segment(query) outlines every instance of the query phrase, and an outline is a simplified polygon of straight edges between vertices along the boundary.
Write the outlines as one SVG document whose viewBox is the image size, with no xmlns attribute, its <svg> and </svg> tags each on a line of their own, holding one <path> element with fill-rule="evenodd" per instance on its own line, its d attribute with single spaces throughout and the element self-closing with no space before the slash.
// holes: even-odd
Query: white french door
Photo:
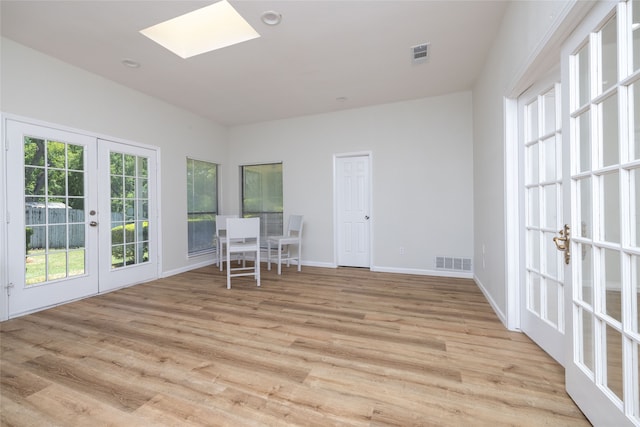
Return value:
<svg viewBox="0 0 640 427">
<path fill-rule="evenodd" d="M 563 255 L 557 249 L 553 239 L 563 227 L 563 182 L 561 119 L 561 97 L 559 70 L 545 79 L 540 81 L 518 99 L 519 132 L 521 168 L 523 172 L 520 204 L 523 212 L 520 241 L 524 242 L 521 263 L 524 267 L 521 273 L 521 329 L 560 364 L 564 364 L 564 282 Z"/>
<path fill-rule="evenodd" d="M 572 208 L 565 211 L 565 222 L 572 225 L 571 249 L 573 261 L 566 269 L 567 350 L 565 367 L 567 391 L 594 425 L 640 425 L 640 306 L 640 112 L 640 1 L 614 2 L 600 2 L 565 44 L 562 55 L 563 98 L 568 101 L 564 107 L 563 117 L 570 134 L 565 145 L 566 156 L 570 158 L 570 179 L 565 199 Z"/>
<path fill-rule="evenodd" d="M 337 264 L 341 266 L 362 267 L 370 267 L 370 230 L 369 226 L 370 212 L 370 157 L 366 155 L 336 157 L 335 162 L 336 184 L 336 222 Z"/>
<path fill-rule="evenodd" d="M 90 213 L 96 209 L 97 192 L 88 190 L 97 185 L 95 173 L 96 167 L 95 139 L 84 135 L 7 120 L 6 131 L 8 150 L 7 164 L 9 221 L 8 228 L 8 241 L 9 317 L 98 293 L 97 230 L 88 225 L 92 219 Z"/>
<path fill-rule="evenodd" d="M 151 280 L 157 277 L 157 249 L 156 196 L 156 151 L 151 149 L 103 140 L 98 140 L 98 151 L 101 167 L 99 171 L 100 195 L 98 203 L 99 212 L 100 293 L 132 284 Z"/>
<path fill-rule="evenodd" d="M 155 221 L 156 151 L 97 139 L 91 136 L 7 119 L 6 125 L 8 180 L 7 202 L 9 213 L 8 238 L 9 318 L 157 277 L 157 225 Z"/>
</svg>

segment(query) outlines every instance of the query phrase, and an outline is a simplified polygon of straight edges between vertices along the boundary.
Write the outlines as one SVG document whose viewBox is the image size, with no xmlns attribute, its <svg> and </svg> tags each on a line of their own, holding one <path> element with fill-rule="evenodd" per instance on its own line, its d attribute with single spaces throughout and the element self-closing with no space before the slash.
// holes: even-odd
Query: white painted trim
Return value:
<svg viewBox="0 0 640 427">
<path fill-rule="evenodd" d="M 458 278 L 473 279 L 474 277 L 473 273 L 469 273 L 444 270 L 446 271 L 425 269 L 403 268 L 390 267 L 378 266 L 372 266 L 371 271 L 377 272 L 381 272 L 399 274 L 421 275 L 426 276 L 430 276 L 454 278 Z"/>
<path fill-rule="evenodd" d="M 520 331 L 517 329 L 512 329 L 508 328 L 506 315 L 501 311 L 499 305 L 495 302 L 491 296 L 491 293 L 487 291 L 485 287 L 480 280 L 475 274 L 473 277 L 473 279 L 476 284 L 482 292 L 501 322 L 502 322 L 504 326 L 513 331 Z"/>
<path fill-rule="evenodd" d="M 8 255 L 7 240 L 8 236 L 7 211 L 8 207 L 6 206 L 7 194 L 7 190 L 6 186 L 8 180 L 6 159 L 7 155 L 6 150 L 6 117 L 0 112 L 0 170 L 3 172 L 0 172 L 0 321 L 7 320 L 9 311 L 7 290 L 5 287 L 8 283 Z"/>
<path fill-rule="evenodd" d="M 339 158 L 356 157 L 368 157 L 369 167 L 368 166 L 369 194 L 369 255 L 369 268 L 372 269 L 374 256 L 374 231 L 373 223 L 375 219 L 373 208 L 373 153 L 370 151 L 364 151 L 360 152 L 353 152 L 334 154 L 333 157 L 333 240 L 333 265 L 338 266 L 338 230 L 337 226 L 338 210 L 339 203 L 337 197 L 338 191 L 337 187 L 338 183 L 337 174 L 337 161 Z"/>
<path fill-rule="evenodd" d="M 508 86 L 509 90 L 507 96 L 511 98 L 516 98 L 526 91 L 533 83 L 559 62 L 558 56 L 561 46 L 597 2 L 595 1 L 571 0 L 565 2 L 559 13 L 550 17 L 553 21 L 548 30 L 543 37 L 529 55 L 520 70 L 516 72 L 510 85 Z"/>
<path fill-rule="evenodd" d="M 505 246 L 506 250 L 505 271 L 506 283 L 505 287 L 506 297 L 506 327 L 511 330 L 520 329 L 520 252 L 521 244 L 519 227 L 521 222 L 519 188 L 520 179 L 519 172 L 518 115 L 518 104 L 517 100 L 505 97 L 503 101 L 504 123 L 504 151 L 505 213 Z"/>
<path fill-rule="evenodd" d="M 216 259 L 209 259 L 209 260 L 185 266 L 175 269 L 165 271 L 161 273 L 160 278 L 165 278 L 197 269 L 209 266 L 215 264 Z"/>
</svg>

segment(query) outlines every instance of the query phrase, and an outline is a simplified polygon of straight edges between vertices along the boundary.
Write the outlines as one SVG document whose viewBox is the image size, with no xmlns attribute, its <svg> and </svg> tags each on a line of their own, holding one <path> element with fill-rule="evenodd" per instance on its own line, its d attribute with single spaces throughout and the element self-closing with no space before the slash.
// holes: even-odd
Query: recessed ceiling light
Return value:
<svg viewBox="0 0 640 427">
<path fill-rule="evenodd" d="M 260 36 L 238 13 L 226 0 L 221 1 L 150 27 L 139 32 L 182 58 L 187 58 L 207 52 L 243 42 Z"/>
<path fill-rule="evenodd" d="M 261 16 L 261 20 L 266 24 L 272 26 L 278 25 L 281 21 L 282 16 L 280 13 L 273 11 L 265 11 Z"/>
<path fill-rule="evenodd" d="M 138 68 L 140 67 L 140 63 L 131 59 L 124 59 L 120 62 L 127 67 L 132 68 Z"/>
</svg>

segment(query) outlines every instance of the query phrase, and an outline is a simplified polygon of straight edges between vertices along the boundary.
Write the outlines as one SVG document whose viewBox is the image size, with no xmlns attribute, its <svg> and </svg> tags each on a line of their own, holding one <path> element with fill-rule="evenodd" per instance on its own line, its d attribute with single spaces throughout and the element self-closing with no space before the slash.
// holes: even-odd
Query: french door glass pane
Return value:
<svg viewBox="0 0 640 427">
<path fill-rule="evenodd" d="M 633 110 L 633 115 L 629 118 L 633 120 L 633 139 L 629 146 L 631 151 L 630 156 L 631 160 L 640 159 L 640 83 L 636 82 L 631 86 L 630 92 L 632 97 L 630 103 Z M 640 39 L 634 42 L 634 49 L 640 50 Z M 634 33 L 634 37 L 640 37 L 640 27 Z M 634 60 L 640 62 L 640 51 L 637 56 L 634 56 Z M 640 9 L 640 7 L 634 9 Z"/>
<path fill-rule="evenodd" d="M 539 147 L 538 143 L 536 143 L 526 148 L 527 154 L 526 152 L 527 159 L 526 166 L 526 170 L 527 184 L 539 184 Z"/>
<path fill-rule="evenodd" d="M 587 42 L 579 51 L 576 55 L 576 72 L 574 77 L 576 81 L 577 93 L 577 105 L 571 106 L 575 109 L 587 103 L 590 99 L 590 69 L 589 62 L 590 58 L 589 51 L 589 45 Z"/>
<path fill-rule="evenodd" d="M 558 278 L 558 266 L 560 258 L 561 258 L 562 252 L 556 250 L 553 241 L 553 239 L 556 235 L 555 231 L 551 233 L 545 233 L 543 238 L 545 243 L 546 263 L 545 261 L 546 267 L 544 273 L 548 276 L 552 278 Z"/>
<path fill-rule="evenodd" d="M 543 117 L 544 121 L 543 126 L 543 135 L 548 135 L 556 131 L 557 128 L 556 123 L 556 95 L 553 89 L 546 93 L 542 96 L 543 102 Z"/>
<path fill-rule="evenodd" d="M 617 31 L 616 18 L 614 17 L 606 23 L 601 32 L 602 60 L 601 66 L 602 68 L 601 90 L 604 91 L 615 85 L 618 81 L 617 56 L 618 49 L 617 44 Z"/>
<path fill-rule="evenodd" d="M 591 170 L 591 140 L 590 117 L 590 112 L 586 110 L 586 112 L 577 117 L 577 137 L 579 142 L 578 146 L 579 152 L 579 158 L 578 171 L 582 172 Z"/>
<path fill-rule="evenodd" d="M 592 216 L 591 212 L 592 200 L 592 193 L 591 176 L 583 179 L 578 180 L 577 191 L 577 196 L 579 201 L 578 206 L 577 216 L 580 222 L 580 225 L 575 232 L 580 237 L 590 238 L 592 234 Z"/>
<path fill-rule="evenodd" d="M 637 248 L 640 247 L 640 168 L 636 168 L 630 170 L 630 191 L 631 195 L 630 200 L 630 206 L 631 210 L 630 215 L 631 239 L 631 245 Z"/>
<path fill-rule="evenodd" d="M 526 140 L 529 141 L 535 140 L 538 138 L 539 134 L 538 130 L 539 126 L 538 119 L 538 104 L 537 99 L 527 106 L 527 129 Z"/>
<path fill-rule="evenodd" d="M 558 209 L 558 193 L 556 185 L 552 184 L 543 187 L 545 207 L 544 226 L 550 228 L 556 229 L 557 228 L 559 229 L 557 213 Z"/>
<path fill-rule="evenodd" d="M 631 256 L 631 283 L 633 283 L 634 301 L 634 313 L 635 311 L 634 322 L 635 322 L 633 331 L 640 334 L 640 256 Z"/>
<path fill-rule="evenodd" d="M 25 137 L 23 141 L 24 156 L 25 222 L 26 245 L 25 252 L 25 284 L 30 285 L 84 274 L 86 267 L 85 253 L 84 176 L 84 146 L 30 137 Z"/>
<path fill-rule="evenodd" d="M 602 104 L 603 124 L 603 131 L 602 160 L 602 166 L 608 166 L 620 163 L 619 162 L 619 146 L 618 117 L 618 99 L 615 95 L 607 98 Z"/>
<path fill-rule="evenodd" d="M 574 258 L 579 264 L 578 270 L 580 279 L 578 285 L 580 288 L 580 295 L 577 299 L 581 300 L 589 305 L 593 305 L 593 275 L 592 252 L 592 248 L 590 245 L 580 244 L 577 246 L 578 252 Z"/>
<path fill-rule="evenodd" d="M 605 337 L 606 341 L 606 355 L 607 359 L 606 364 L 606 385 L 621 401 L 623 397 L 623 381 L 622 346 L 622 336 L 620 332 L 608 325 L 604 328 L 606 329 Z"/>
<path fill-rule="evenodd" d="M 532 230 L 527 233 L 528 239 L 528 249 L 529 258 L 528 267 L 533 270 L 540 271 L 540 231 Z"/>
<path fill-rule="evenodd" d="M 528 214 L 528 225 L 534 227 L 540 227 L 540 213 L 539 190 L 538 186 L 527 189 L 528 198 L 527 196 L 528 208 L 527 210 Z"/>
<path fill-rule="evenodd" d="M 602 211 L 603 213 L 601 227 L 604 232 L 602 236 L 603 240 L 612 243 L 620 243 L 620 209 L 619 174 L 617 171 L 602 176 L 602 196 L 603 204 Z"/>
<path fill-rule="evenodd" d="M 540 314 L 540 295 L 541 279 L 538 274 L 533 272 L 529 272 L 529 282 L 528 301 L 527 306 L 530 310 L 538 315 Z"/>
<path fill-rule="evenodd" d="M 148 225 L 148 173 L 147 169 L 148 159 L 135 155 L 112 152 L 110 156 L 111 208 L 111 267 L 115 269 L 130 265 L 148 262 Z"/>
<path fill-rule="evenodd" d="M 559 292 L 561 288 L 559 285 L 559 283 L 554 280 L 547 279 L 546 282 L 547 287 L 546 292 L 547 297 L 546 300 L 547 305 L 546 310 L 546 320 L 552 324 L 557 327 L 558 325 L 558 321 L 559 307 L 562 301 L 562 297 Z"/>
<path fill-rule="evenodd" d="M 544 155 L 544 165 L 545 165 L 543 173 L 544 173 L 543 180 L 546 181 L 551 181 L 555 180 L 559 178 L 557 172 L 557 156 L 556 152 L 557 148 L 557 144 L 555 135 L 549 138 L 548 138 L 542 142 L 542 144 Z"/>
<path fill-rule="evenodd" d="M 633 71 L 640 69 L 640 26 L 632 26 L 632 33 L 633 55 Z M 640 23 L 640 2 L 637 0 L 632 1 L 632 23 Z"/>
<path fill-rule="evenodd" d="M 578 312 L 582 315 L 579 321 L 580 333 L 578 336 L 581 341 L 581 346 L 577 361 L 583 364 L 590 372 L 594 372 L 594 334 L 593 323 L 594 319 L 592 313 L 587 310 L 580 308 Z"/>
<path fill-rule="evenodd" d="M 622 315 L 621 304 L 621 275 L 620 252 L 617 250 L 603 249 L 604 262 L 604 266 L 603 270 L 605 287 L 605 304 L 606 314 L 610 316 L 619 322 L 622 322 L 621 313 Z"/>
</svg>

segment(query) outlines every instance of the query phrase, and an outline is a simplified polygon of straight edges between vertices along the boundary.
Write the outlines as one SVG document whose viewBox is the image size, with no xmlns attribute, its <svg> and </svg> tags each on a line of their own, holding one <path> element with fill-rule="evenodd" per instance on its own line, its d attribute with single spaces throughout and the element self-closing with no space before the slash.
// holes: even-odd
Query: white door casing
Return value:
<svg viewBox="0 0 640 427">
<path fill-rule="evenodd" d="M 355 267 L 370 267 L 370 218 L 371 214 L 370 199 L 370 155 L 343 155 L 334 157 L 335 183 L 336 222 L 336 233 L 335 237 L 337 258 L 337 265 Z"/>
</svg>

